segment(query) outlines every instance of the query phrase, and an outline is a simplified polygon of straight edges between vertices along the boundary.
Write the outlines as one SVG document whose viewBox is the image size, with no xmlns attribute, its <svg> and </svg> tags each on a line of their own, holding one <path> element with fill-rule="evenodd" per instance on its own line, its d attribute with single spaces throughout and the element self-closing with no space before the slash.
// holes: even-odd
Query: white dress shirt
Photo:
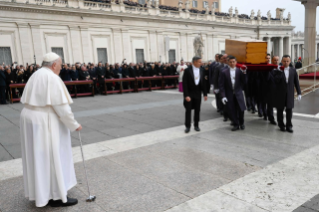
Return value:
<svg viewBox="0 0 319 212">
<path fill-rule="evenodd" d="M 236 68 L 230 68 L 230 74 L 233 90 L 235 86 L 236 69 Z"/>
<path fill-rule="evenodd" d="M 197 84 L 198 86 L 200 79 L 200 69 L 194 66 L 193 67 L 193 72 L 196 86 Z"/>
<path fill-rule="evenodd" d="M 286 79 L 286 83 L 288 83 L 289 75 L 289 69 L 291 68 L 288 67 L 284 69 L 284 71 Z"/>
</svg>

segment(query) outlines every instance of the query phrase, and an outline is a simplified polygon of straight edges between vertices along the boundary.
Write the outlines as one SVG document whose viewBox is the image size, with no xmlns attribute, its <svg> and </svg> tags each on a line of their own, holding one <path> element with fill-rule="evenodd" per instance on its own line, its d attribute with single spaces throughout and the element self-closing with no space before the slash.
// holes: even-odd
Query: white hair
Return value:
<svg viewBox="0 0 319 212">
<path fill-rule="evenodd" d="M 53 64 L 59 62 L 57 61 L 61 58 L 59 58 L 53 61 L 49 62 L 47 62 L 43 61 L 42 63 L 42 67 L 52 67 Z"/>
</svg>

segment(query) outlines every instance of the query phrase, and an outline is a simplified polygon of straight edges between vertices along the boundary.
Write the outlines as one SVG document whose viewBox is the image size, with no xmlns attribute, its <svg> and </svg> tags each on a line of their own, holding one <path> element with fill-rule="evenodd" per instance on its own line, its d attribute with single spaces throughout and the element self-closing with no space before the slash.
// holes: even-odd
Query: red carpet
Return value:
<svg viewBox="0 0 319 212">
<path fill-rule="evenodd" d="M 301 80 L 302 79 L 314 79 L 314 77 L 315 73 L 311 73 L 307 74 L 303 74 L 299 76 Z M 316 75 L 316 79 L 319 79 L 319 72 L 317 72 Z"/>
</svg>

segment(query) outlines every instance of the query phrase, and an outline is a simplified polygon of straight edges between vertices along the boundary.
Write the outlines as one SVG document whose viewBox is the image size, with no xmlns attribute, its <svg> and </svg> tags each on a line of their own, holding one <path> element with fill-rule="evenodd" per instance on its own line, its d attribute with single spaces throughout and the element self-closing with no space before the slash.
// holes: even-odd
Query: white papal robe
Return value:
<svg viewBox="0 0 319 212">
<path fill-rule="evenodd" d="M 50 199 L 56 200 L 60 199 L 64 202 L 67 202 L 67 191 L 77 184 L 73 162 L 71 142 L 70 131 L 75 131 L 80 125 L 74 118 L 74 116 L 69 105 L 73 102 L 63 81 L 51 70 L 47 68 L 41 68 L 32 75 L 25 87 L 21 100 L 24 106 L 20 116 L 20 125 L 23 171 L 25 195 L 30 200 L 36 200 L 36 207 L 42 207 L 46 205 Z"/>
</svg>

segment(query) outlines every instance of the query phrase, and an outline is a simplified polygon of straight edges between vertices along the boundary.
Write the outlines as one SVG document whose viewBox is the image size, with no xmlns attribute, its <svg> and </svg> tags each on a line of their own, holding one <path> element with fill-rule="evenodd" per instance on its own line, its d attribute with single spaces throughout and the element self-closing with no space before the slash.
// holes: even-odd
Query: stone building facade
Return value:
<svg viewBox="0 0 319 212">
<path fill-rule="evenodd" d="M 188 5 L 178 5 L 180 11 L 162 10 L 158 8 L 159 2 L 155 3 L 155 8 L 149 7 L 133 7 L 123 4 L 122 0 L 117 4 L 112 0 L 111 3 L 105 3 L 77 0 L 14 0 L 0 0 L 0 59 L 8 62 L 15 61 L 19 64 L 34 63 L 41 63 L 43 55 L 47 52 L 54 51 L 61 55 L 65 63 L 86 62 L 96 62 L 100 61 L 112 63 L 121 62 L 125 57 L 127 62 L 154 61 L 169 62 L 178 61 L 182 58 L 190 62 L 194 52 L 193 45 L 194 38 L 200 34 L 203 38 L 204 48 L 204 60 L 206 61 L 214 58 L 214 54 L 225 52 L 225 39 L 234 38 L 247 38 L 264 40 L 268 42 L 269 53 L 273 51 L 281 55 L 291 52 L 292 27 L 290 20 L 262 20 L 260 12 L 256 14 L 252 11 L 251 18 L 237 18 L 238 11 L 233 8 L 229 9 L 230 16 L 218 16 L 208 10 L 206 14 L 190 13 Z M 215 11 L 212 7 L 208 9 Z M 185 11 L 181 10 L 186 7 Z"/>
</svg>

